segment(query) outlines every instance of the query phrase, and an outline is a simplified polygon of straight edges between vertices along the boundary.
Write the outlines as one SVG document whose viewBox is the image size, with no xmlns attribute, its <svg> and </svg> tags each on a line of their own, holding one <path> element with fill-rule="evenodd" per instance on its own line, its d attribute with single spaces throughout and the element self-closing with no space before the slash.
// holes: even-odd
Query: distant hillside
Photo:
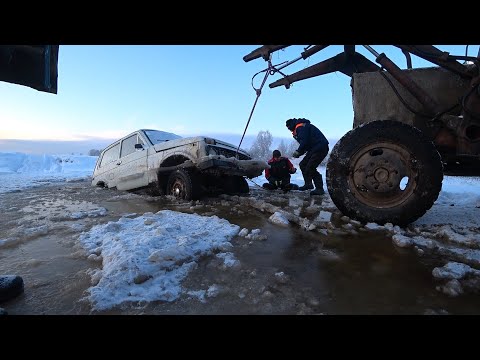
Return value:
<svg viewBox="0 0 480 360">
<path fill-rule="evenodd" d="M 36 140 L 30 140 L 0 139 L 0 152 L 20 152 L 30 154 L 66 154 L 87 155 L 91 149 L 99 150 L 103 149 L 117 139 L 88 140 L 80 141 L 58 141 Z M 201 134 L 201 135 L 214 137 L 238 146 L 241 138 L 241 134 Z M 241 148 L 248 151 L 256 139 L 257 134 L 253 135 L 246 135 L 242 143 Z M 273 137 L 272 150 L 277 147 L 282 139 L 288 144 L 294 139 L 290 137 Z M 330 149 L 332 149 L 337 140 L 329 140 L 330 144 Z M 190 135 L 181 135 L 187 137 Z"/>
<path fill-rule="evenodd" d="M 0 139 L 0 152 L 18 152 L 30 154 L 71 154 L 73 153 L 77 155 L 80 154 L 87 155 L 90 149 L 96 149 L 101 150 L 115 140 L 96 140 L 74 141 L 58 141 L 36 140 L 20 140 L 8 139 L 6 140 Z"/>
</svg>

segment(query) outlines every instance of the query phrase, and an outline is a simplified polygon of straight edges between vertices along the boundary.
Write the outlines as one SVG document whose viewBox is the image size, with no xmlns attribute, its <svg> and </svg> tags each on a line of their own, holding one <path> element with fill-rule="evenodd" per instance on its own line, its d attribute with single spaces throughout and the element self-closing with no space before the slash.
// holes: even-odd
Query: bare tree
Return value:
<svg viewBox="0 0 480 360">
<path fill-rule="evenodd" d="M 297 149 L 299 145 L 297 141 L 296 140 L 292 140 L 288 146 L 286 152 L 284 156 L 291 157 L 294 151 L 297 150 Z"/>
<path fill-rule="evenodd" d="M 273 139 L 273 137 L 267 129 L 266 131 L 261 131 L 259 132 L 255 141 L 252 145 L 249 152 L 252 158 L 266 160 L 270 158 L 272 150 L 270 149 Z"/>
<path fill-rule="evenodd" d="M 278 145 L 277 149 L 279 150 L 282 156 L 287 156 L 288 149 L 286 144 L 285 143 L 283 139 L 282 139 Z"/>
</svg>

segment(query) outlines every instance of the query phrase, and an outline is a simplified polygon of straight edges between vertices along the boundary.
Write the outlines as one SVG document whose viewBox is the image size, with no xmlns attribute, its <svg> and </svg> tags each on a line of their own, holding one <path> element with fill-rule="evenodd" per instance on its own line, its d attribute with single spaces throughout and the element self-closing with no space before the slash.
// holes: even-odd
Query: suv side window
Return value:
<svg viewBox="0 0 480 360">
<path fill-rule="evenodd" d="M 114 161 L 118 159 L 119 157 L 119 151 L 120 145 L 119 143 L 107 150 L 105 152 L 103 155 L 100 166 L 101 167 Z"/>
<path fill-rule="evenodd" d="M 127 138 L 122 141 L 121 156 L 122 157 L 126 156 L 134 152 L 135 152 L 135 145 L 137 142 L 137 134 L 135 134 Z"/>
</svg>

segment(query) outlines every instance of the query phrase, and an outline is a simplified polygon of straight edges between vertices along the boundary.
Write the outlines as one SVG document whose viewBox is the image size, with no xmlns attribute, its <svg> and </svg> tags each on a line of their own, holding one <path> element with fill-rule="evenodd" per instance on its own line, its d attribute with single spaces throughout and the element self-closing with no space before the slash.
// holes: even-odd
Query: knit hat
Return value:
<svg viewBox="0 0 480 360">
<path fill-rule="evenodd" d="M 288 119 L 286 122 L 286 127 L 291 131 L 293 131 L 295 127 L 296 123 L 296 120 L 298 119 L 293 118 L 292 119 Z"/>
</svg>

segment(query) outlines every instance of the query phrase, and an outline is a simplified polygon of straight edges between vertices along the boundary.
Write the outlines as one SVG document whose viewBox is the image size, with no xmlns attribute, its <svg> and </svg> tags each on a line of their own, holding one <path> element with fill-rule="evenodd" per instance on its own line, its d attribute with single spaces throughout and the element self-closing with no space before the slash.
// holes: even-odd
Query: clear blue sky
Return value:
<svg viewBox="0 0 480 360">
<path fill-rule="evenodd" d="M 73 46 L 61 45 L 59 52 L 58 77 L 58 95 L 43 93 L 27 87 L 0 82 L 0 139 L 28 139 L 73 140 L 121 137 L 139 128 L 152 128 L 184 135 L 242 134 L 256 96 L 251 86 L 252 75 L 266 67 L 266 62 L 260 59 L 245 63 L 242 58 L 260 45 L 215 45 L 169 46 L 161 45 L 143 46 L 83 45 Z M 246 134 L 255 135 L 261 130 L 268 130 L 276 137 L 291 137 L 285 126 L 285 120 L 291 117 L 305 117 L 320 127 L 329 139 L 338 138 L 351 129 L 353 116 L 350 82 L 350 78 L 341 73 L 334 73 L 294 83 L 288 90 L 283 87 L 269 89 L 268 84 L 278 79 L 279 75 L 269 77 Z M 327 48 L 306 60 L 301 60 L 284 70 L 287 75 L 341 52 L 344 47 L 336 45 Z M 301 53 L 306 45 L 296 45 L 275 53 L 272 58 L 274 64 L 293 59 Z M 370 45 L 378 52 L 384 52 L 402 68 L 406 67 L 405 58 L 399 49 L 392 46 Z M 436 45 L 441 49 L 456 55 L 465 55 L 465 45 Z M 412 55 L 413 67 L 433 65 Z M 356 46 L 358 51 L 374 62 L 374 57 L 361 46 Z M 479 45 L 470 45 L 468 54 L 475 57 L 478 53 Z M 263 74 L 255 79 L 255 85 L 259 87 Z"/>
</svg>

